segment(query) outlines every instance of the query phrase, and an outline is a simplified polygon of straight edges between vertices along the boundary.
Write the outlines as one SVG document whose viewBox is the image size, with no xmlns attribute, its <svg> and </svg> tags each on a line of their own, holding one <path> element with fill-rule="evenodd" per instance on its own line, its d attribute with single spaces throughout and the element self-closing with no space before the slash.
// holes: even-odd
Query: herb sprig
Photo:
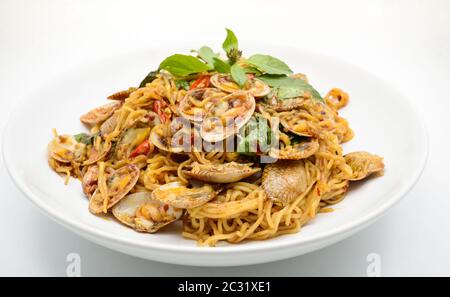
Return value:
<svg viewBox="0 0 450 297">
<path fill-rule="evenodd" d="M 259 54 L 255 54 L 246 59 L 242 57 L 242 52 L 239 48 L 238 39 L 232 30 L 226 29 L 227 34 L 222 46 L 225 52 L 227 59 L 223 59 L 208 46 L 203 46 L 197 50 L 193 50 L 196 56 L 191 55 L 175 54 L 166 58 L 159 66 L 157 71 L 151 71 L 141 83 L 140 87 L 144 86 L 155 79 L 160 70 L 164 70 L 169 72 L 176 77 L 177 81 L 182 81 L 180 87 L 187 88 L 187 81 L 191 80 L 193 76 L 213 71 L 221 73 L 230 74 L 233 80 L 242 88 L 244 87 L 250 74 L 260 79 L 268 84 L 272 89 L 272 95 L 281 100 L 286 99 L 309 95 L 315 100 L 324 102 L 322 96 L 306 81 L 291 75 L 293 72 L 287 64 L 281 60 L 270 55 Z"/>
</svg>

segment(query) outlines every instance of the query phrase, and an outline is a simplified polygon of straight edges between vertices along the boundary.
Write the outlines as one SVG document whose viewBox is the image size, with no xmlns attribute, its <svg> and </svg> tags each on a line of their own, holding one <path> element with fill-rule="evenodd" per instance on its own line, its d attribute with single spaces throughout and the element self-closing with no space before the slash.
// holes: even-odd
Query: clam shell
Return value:
<svg viewBox="0 0 450 297">
<path fill-rule="evenodd" d="M 255 168 L 251 167 L 247 164 L 242 164 L 234 162 L 227 163 L 221 164 L 201 164 L 194 162 L 196 163 L 191 164 L 191 171 L 184 171 L 185 174 L 193 178 L 207 182 L 218 183 L 229 183 L 236 182 L 252 175 L 261 170 L 259 168 Z"/>
<path fill-rule="evenodd" d="M 211 108 L 206 115 L 204 120 L 202 123 L 200 132 L 203 139 L 209 142 L 215 142 L 223 140 L 237 133 L 249 120 L 252 116 L 255 110 L 255 106 L 256 106 L 254 97 L 250 94 L 244 91 L 238 91 L 228 95 L 222 99 L 222 102 L 230 102 L 237 99 L 242 101 L 242 107 L 245 108 L 245 111 L 235 116 L 224 117 L 226 122 L 225 125 L 220 117 L 215 108 Z"/>
<path fill-rule="evenodd" d="M 308 187 L 307 174 L 304 162 L 300 160 L 298 161 L 279 161 L 267 165 L 263 171 L 262 180 L 262 187 L 269 198 L 287 204 L 294 200 L 306 191 Z"/>
<path fill-rule="evenodd" d="M 298 160 L 307 158 L 313 155 L 317 152 L 319 148 L 319 144 L 317 139 L 310 139 L 287 147 L 280 150 L 276 149 L 269 150 L 269 156 L 276 159 L 285 160 Z"/>
<path fill-rule="evenodd" d="M 353 176 L 349 180 L 353 181 L 360 180 L 365 178 L 373 173 L 378 172 L 383 170 L 384 168 L 383 158 L 379 156 L 362 151 L 354 152 L 344 155 L 345 163 L 351 167 L 353 172 Z"/>
<path fill-rule="evenodd" d="M 194 208 L 202 205 L 208 202 L 214 198 L 219 193 L 210 185 L 204 185 L 200 187 L 192 188 L 188 188 L 178 182 L 174 182 L 159 187 L 152 192 L 152 198 L 160 201 L 177 208 L 181 208 L 185 209 L 190 208 Z"/>
<path fill-rule="evenodd" d="M 72 135 L 59 135 L 52 140 L 48 145 L 48 153 L 50 157 L 60 162 L 65 163 L 69 163 L 73 161 L 80 161 L 84 158 L 86 150 L 86 145 L 82 143 L 77 142 Z"/>
<path fill-rule="evenodd" d="M 134 187 L 138 180 L 140 171 L 138 167 L 134 165 L 130 164 L 124 166 L 117 170 L 107 175 L 107 183 L 109 199 L 108 202 L 107 209 L 109 209 L 119 202 L 130 190 Z M 104 211 L 103 204 L 103 198 L 99 190 L 97 190 L 90 200 L 89 205 L 89 209 L 92 213 L 96 214 L 100 213 Z M 123 188 L 119 186 L 118 188 L 109 188 L 119 183 L 120 185 L 121 181 L 117 179 L 128 179 L 126 184 Z"/>
<path fill-rule="evenodd" d="M 121 107 L 122 103 L 122 102 L 118 101 L 117 102 L 113 102 L 103 105 L 92 110 L 85 114 L 80 117 L 80 121 L 85 124 L 92 126 L 99 124 L 103 122 L 109 118 L 114 112 L 115 111 Z"/>
<path fill-rule="evenodd" d="M 122 223 L 140 232 L 154 233 L 163 227 L 181 218 L 183 211 L 172 207 L 159 201 L 152 199 L 150 192 L 138 192 L 126 196 L 117 204 L 113 207 L 112 212 L 115 218 L 119 220 Z M 164 220 L 158 221 L 139 216 L 137 214 L 140 208 L 147 204 L 151 204 L 161 208 L 163 210 L 168 214 Z"/>
</svg>

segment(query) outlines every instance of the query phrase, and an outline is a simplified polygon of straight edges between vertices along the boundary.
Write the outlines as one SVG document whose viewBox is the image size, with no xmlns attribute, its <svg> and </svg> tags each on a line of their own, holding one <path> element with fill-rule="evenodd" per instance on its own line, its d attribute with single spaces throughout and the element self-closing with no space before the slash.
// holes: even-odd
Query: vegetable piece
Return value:
<svg viewBox="0 0 450 297">
<path fill-rule="evenodd" d="M 214 67 L 214 58 L 218 58 L 217 54 L 213 52 L 213 51 L 210 47 L 206 46 L 202 46 L 197 52 L 199 57 L 209 65 L 212 70 Z"/>
<path fill-rule="evenodd" d="M 232 65 L 230 71 L 233 79 L 241 88 L 244 87 L 244 86 L 247 81 L 247 76 L 245 72 L 242 67 L 241 67 L 237 64 Z"/>
<path fill-rule="evenodd" d="M 190 86 L 189 82 L 185 80 L 177 80 L 176 79 L 175 84 L 178 89 L 182 88 L 186 90 L 189 90 Z"/>
<path fill-rule="evenodd" d="M 315 100 L 322 102 L 324 102 L 319 92 L 313 88 L 310 84 L 303 80 L 302 79 L 284 76 L 270 75 L 263 75 L 258 78 L 266 83 L 273 88 L 275 96 L 279 99 L 285 99 L 292 98 L 309 95 Z"/>
<path fill-rule="evenodd" d="M 229 60 L 229 64 L 232 65 L 240 58 L 242 53 L 238 48 L 238 42 L 237 38 L 234 33 L 234 32 L 229 29 L 226 28 L 227 34 L 226 38 L 222 45 L 223 48 L 226 53 Z"/>
<path fill-rule="evenodd" d="M 220 73 L 230 73 L 230 68 L 231 68 L 229 64 L 222 60 L 218 58 L 213 58 L 213 61 L 215 70 L 219 72 Z"/>
<path fill-rule="evenodd" d="M 151 146 L 150 141 L 147 139 L 138 146 L 130 153 L 129 157 L 132 158 L 133 158 L 141 154 L 146 155 L 150 152 Z"/>
<path fill-rule="evenodd" d="M 197 58 L 193 56 L 187 55 L 177 54 L 168 57 L 160 64 L 159 69 L 164 69 L 172 74 L 177 77 L 183 77 L 187 76 L 191 74 L 204 72 L 210 69 L 208 65 L 202 62 Z"/>
<path fill-rule="evenodd" d="M 210 76 L 208 75 L 202 75 L 190 86 L 189 90 L 192 90 L 198 88 L 205 88 L 209 87 L 210 83 Z"/>
<path fill-rule="evenodd" d="M 158 71 L 151 71 L 142 81 L 139 86 L 140 87 L 138 88 L 145 87 L 146 84 L 151 82 L 155 79 L 157 78 Z"/>
<path fill-rule="evenodd" d="M 293 73 L 291 69 L 282 61 L 276 58 L 269 55 L 255 54 L 250 57 L 247 61 L 250 64 L 255 67 L 259 70 L 268 74 L 275 74 L 279 75 L 284 74 L 289 74 Z"/>
<path fill-rule="evenodd" d="M 92 144 L 94 139 L 97 134 L 91 135 L 90 135 L 86 133 L 81 133 L 74 135 L 75 140 L 80 143 L 82 143 L 87 145 Z"/>
</svg>

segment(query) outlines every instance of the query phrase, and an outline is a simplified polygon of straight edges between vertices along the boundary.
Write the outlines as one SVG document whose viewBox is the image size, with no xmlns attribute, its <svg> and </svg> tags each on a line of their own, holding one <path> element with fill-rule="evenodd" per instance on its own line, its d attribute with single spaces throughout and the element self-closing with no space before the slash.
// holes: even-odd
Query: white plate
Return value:
<svg viewBox="0 0 450 297">
<path fill-rule="evenodd" d="M 389 84 L 360 69 L 334 59 L 284 47 L 255 46 L 253 50 L 246 47 L 246 53 L 264 52 L 276 56 L 285 61 L 296 71 L 306 73 L 312 83 L 322 94 L 336 86 L 348 91 L 351 97 L 350 103 L 342 112 L 355 132 L 355 138 L 343 147 L 346 153 L 355 150 L 366 150 L 385 157 L 386 170 L 384 177 L 372 179 L 352 187 L 345 200 L 337 205 L 333 213 L 321 214 L 305 226 L 300 233 L 280 237 L 265 241 L 247 242 L 235 245 L 226 244 L 213 248 L 197 247 L 195 242 L 181 238 L 180 226 L 170 227 L 163 232 L 153 235 L 137 233 L 112 220 L 106 220 L 89 213 L 87 200 L 82 193 L 79 181 L 72 179 L 66 187 L 61 177 L 54 173 L 47 164 L 46 155 L 47 144 L 51 138 L 51 130 L 54 126 L 61 133 L 77 133 L 86 129 L 79 123 L 79 116 L 86 111 L 105 102 L 105 97 L 115 91 L 135 85 L 166 56 L 176 52 L 187 53 L 191 49 L 169 47 L 123 56 L 80 68 L 52 82 L 22 102 L 11 116 L 3 137 L 3 150 L 5 163 L 15 183 L 46 215 L 80 235 L 101 245 L 129 254 L 157 261 L 180 264 L 204 266 L 224 266 L 254 264 L 282 259 L 306 253 L 334 243 L 364 228 L 384 214 L 409 191 L 417 180 L 426 162 L 427 150 L 427 136 L 422 122 L 408 101 Z"/>
</svg>

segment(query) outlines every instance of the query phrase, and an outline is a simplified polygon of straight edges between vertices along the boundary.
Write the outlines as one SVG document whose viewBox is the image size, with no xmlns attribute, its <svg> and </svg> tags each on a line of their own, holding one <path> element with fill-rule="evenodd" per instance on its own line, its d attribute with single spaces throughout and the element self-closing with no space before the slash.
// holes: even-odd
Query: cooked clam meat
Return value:
<svg viewBox="0 0 450 297">
<path fill-rule="evenodd" d="M 105 212 L 119 202 L 135 185 L 139 177 L 140 172 L 138 167 L 132 164 L 128 164 L 110 173 L 104 172 L 103 179 L 99 167 L 98 188 L 90 200 L 89 209 L 94 214 Z"/>
<path fill-rule="evenodd" d="M 60 162 L 64 163 L 77 162 L 81 162 L 85 158 L 86 150 L 86 145 L 80 142 L 77 142 L 75 138 L 71 135 L 57 135 L 48 145 L 48 152 L 50 157 Z"/>
<path fill-rule="evenodd" d="M 249 77 L 243 89 L 240 88 L 238 84 L 234 81 L 230 75 L 224 74 L 214 74 L 210 80 L 212 85 L 221 90 L 228 93 L 232 93 L 240 90 L 244 90 L 250 93 L 253 97 L 258 98 L 266 96 L 270 93 L 270 88 L 267 84 L 262 81 L 258 79 L 253 77 Z"/>
<path fill-rule="evenodd" d="M 122 223 L 140 232 L 153 233 L 165 226 L 181 218 L 183 211 L 157 200 L 151 199 L 151 192 L 138 192 L 126 196 L 116 205 L 112 208 L 112 214 Z"/>
<path fill-rule="evenodd" d="M 242 92 L 235 92 L 226 96 L 214 99 L 213 101 L 214 105 L 207 113 L 201 126 L 201 135 L 203 139 L 209 142 L 214 142 L 223 140 L 237 133 L 237 131 L 247 123 L 253 114 L 255 109 L 255 99 L 250 93 Z"/>
<path fill-rule="evenodd" d="M 210 185 L 206 184 L 200 187 L 188 188 L 180 182 L 173 182 L 161 186 L 152 192 L 152 198 L 159 201 L 163 202 L 171 206 L 184 209 L 189 208 L 194 208 L 202 205 L 210 201 L 216 196 L 218 192 Z"/>
</svg>

